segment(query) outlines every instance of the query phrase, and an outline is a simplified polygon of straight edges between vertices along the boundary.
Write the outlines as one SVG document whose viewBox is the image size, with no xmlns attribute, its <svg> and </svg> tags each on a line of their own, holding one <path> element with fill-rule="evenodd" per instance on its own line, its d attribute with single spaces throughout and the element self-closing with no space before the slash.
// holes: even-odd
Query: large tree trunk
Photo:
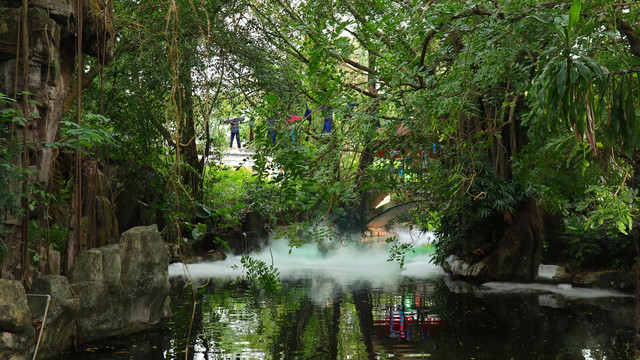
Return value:
<svg viewBox="0 0 640 360">
<path fill-rule="evenodd" d="M 186 75 L 183 79 L 183 84 L 182 89 L 184 102 L 183 107 L 183 126 L 180 133 L 181 135 L 180 143 L 182 160 L 188 167 L 182 167 L 182 180 L 190 189 L 193 196 L 197 196 L 201 188 L 201 177 L 204 163 L 199 161 L 196 146 L 195 113 L 194 105 L 193 88 L 191 80 Z"/>
<path fill-rule="evenodd" d="M 491 279 L 508 280 L 517 280 L 534 281 L 543 252 L 543 243 L 553 239 L 559 225 L 559 220 L 538 204 L 538 199 L 532 199 L 521 208 L 513 222 L 508 227 L 493 252 L 484 260 L 487 267 L 487 274 Z"/>
</svg>

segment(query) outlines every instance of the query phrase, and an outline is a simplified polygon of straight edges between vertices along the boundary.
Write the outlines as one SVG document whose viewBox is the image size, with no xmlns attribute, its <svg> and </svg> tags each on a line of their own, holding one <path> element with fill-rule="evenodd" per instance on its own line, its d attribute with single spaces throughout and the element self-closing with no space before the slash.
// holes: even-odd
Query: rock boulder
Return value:
<svg viewBox="0 0 640 360">
<path fill-rule="evenodd" d="M 123 291 L 127 299 L 126 303 L 130 326 L 136 327 L 140 325 L 155 325 L 160 324 L 163 318 L 172 315 L 169 306 L 169 295 L 170 287 L 168 275 L 168 266 L 169 262 L 166 247 L 161 237 L 156 225 L 135 227 L 123 233 L 120 240 L 120 247 L 122 259 L 122 267 L 121 278 Z"/>
<path fill-rule="evenodd" d="M 72 346 L 77 334 L 77 327 L 76 322 L 78 318 L 80 307 L 80 301 L 78 297 L 72 295 L 69 285 L 68 279 L 64 276 L 56 275 L 45 275 L 35 279 L 29 294 L 49 294 L 51 297 L 48 310 L 46 308 L 47 298 L 40 296 L 28 296 L 29 307 L 38 321 L 42 322 L 44 315 L 46 309 L 47 317 L 44 323 L 44 329 L 39 347 L 39 353 L 38 358 L 44 358 L 46 354 L 56 354 Z"/>
<path fill-rule="evenodd" d="M 160 324 L 163 319 L 171 315 L 169 304 L 168 257 L 164 243 L 155 225 L 144 227 L 135 227 L 122 234 L 120 243 L 90 250 L 79 254 L 69 273 L 72 288 L 80 300 L 80 314 L 78 320 L 78 331 L 81 341 L 85 342 L 123 335 L 150 328 Z"/>
<path fill-rule="evenodd" d="M 89 250 L 79 254 L 69 274 L 73 291 L 80 298 L 80 313 L 78 319 L 78 332 L 82 341 L 86 342 L 119 335 L 126 326 L 125 299 L 123 295 L 122 286 L 119 282 L 119 275 L 115 275 L 113 270 L 120 268 L 120 248 L 116 245 Z"/>
<path fill-rule="evenodd" d="M 35 331 L 31 323 L 31 311 L 28 306 L 26 294 L 23 286 L 19 281 L 0 279 L 0 359 L 22 359 L 22 357 L 12 357 L 13 354 L 28 347 L 32 342 Z"/>
</svg>

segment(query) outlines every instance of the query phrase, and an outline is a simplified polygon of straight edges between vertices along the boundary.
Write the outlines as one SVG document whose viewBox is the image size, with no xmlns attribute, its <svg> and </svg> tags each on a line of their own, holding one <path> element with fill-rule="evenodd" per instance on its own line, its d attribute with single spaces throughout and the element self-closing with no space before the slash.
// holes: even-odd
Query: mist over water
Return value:
<svg viewBox="0 0 640 360">
<path fill-rule="evenodd" d="M 407 251 L 402 269 L 397 261 L 389 261 L 391 244 L 382 243 L 375 245 L 365 245 L 359 241 L 359 234 L 351 237 L 356 240 L 341 243 L 338 239 L 328 239 L 326 247 L 313 243 L 291 248 L 287 239 L 277 239 L 272 241 L 270 245 L 258 252 L 249 255 L 277 268 L 281 279 L 286 280 L 310 279 L 315 283 L 316 291 L 321 293 L 323 287 L 345 286 L 356 283 L 365 282 L 372 286 L 382 288 L 395 287 L 401 279 L 407 278 L 420 279 L 432 279 L 439 278 L 445 274 L 441 267 L 430 263 L 431 253 L 426 251 L 427 245 L 435 240 L 434 234 L 398 226 L 390 231 L 397 236 L 397 244 L 411 243 L 415 251 Z M 607 289 L 573 287 L 569 284 L 517 283 L 510 282 L 486 282 L 480 286 L 474 285 L 474 294 L 523 294 L 539 293 L 575 299 L 583 298 L 626 297 L 630 295 Z M 169 276 L 191 278 L 197 283 L 204 283 L 209 279 L 234 280 L 245 275 L 240 255 L 230 255 L 223 261 L 188 264 L 177 263 L 169 265 Z"/>
<path fill-rule="evenodd" d="M 327 250 L 316 244 L 308 244 L 295 248 L 290 248 L 286 239 L 272 240 L 271 246 L 249 255 L 277 268 L 282 279 L 320 278 L 333 280 L 339 283 L 352 283 L 358 281 L 367 281 L 374 285 L 393 283 L 402 277 L 429 278 L 442 275 L 444 271 L 429 262 L 430 257 L 426 252 L 407 252 L 404 267 L 400 268 L 399 262 L 388 261 L 390 245 L 365 246 L 357 241 L 345 242 L 335 250 Z M 169 276 L 189 276 L 196 280 L 205 280 L 209 278 L 233 279 L 243 275 L 241 260 L 241 256 L 229 255 L 225 261 L 207 262 L 185 265 L 180 262 L 169 266 Z M 417 250 L 422 249 L 433 240 L 433 234 L 429 232 L 425 233 L 405 228 L 397 228 L 392 230 L 397 236 L 399 243 L 411 243 Z"/>
<path fill-rule="evenodd" d="M 399 243 L 411 242 L 417 251 L 407 254 L 402 270 L 397 262 L 388 262 L 390 245 L 363 246 L 359 235 L 342 237 L 344 246 L 329 251 L 315 244 L 290 249 L 286 240 L 273 241 L 272 246 L 250 255 L 278 268 L 283 281 L 277 291 L 272 293 L 232 281 L 243 274 L 240 256 L 230 255 L 226 261 L 170 265 L 173 319 L 167 323 L 171 331 L 149 339 L 127 339 L 123 345 L 106 344 L 100 351 L 81 352 L 71 359 L 84 360 L 122 359 L 122 354 L 143 354 L 144 360 L 182 359 L 187 333 L 191 333 L 192 359 L 272 359 L 287 358 L 326 359 L 331 352 L 341 359 L 401 358 L 466 359 L 480 358 L 503 359 L 626 359 L 635 334 L 633 317 L 635 306 L 633 299 L 608 290 L 571 288 L 568 284 L 526 284 L 499 282 L 480 284 L 461 280 L 445 274 L 440 268 L 429 263 L 430 254 L 425 245 L 433 240 L 433 234 L 394 228 Z M 200 287 L 197 292 L 180 277 L 187 278 Z M 327 248 L 339 243 L 341 239 L 326 239 Z"/>
</svg>

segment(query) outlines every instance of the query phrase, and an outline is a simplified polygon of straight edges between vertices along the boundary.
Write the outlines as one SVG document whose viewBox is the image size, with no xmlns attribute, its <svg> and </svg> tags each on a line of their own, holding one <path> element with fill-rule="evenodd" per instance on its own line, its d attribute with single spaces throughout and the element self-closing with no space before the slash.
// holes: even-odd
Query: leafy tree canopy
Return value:
<svg viewBox="0 0 640 360">
<path fill-rule="evenodd" d="M 609 1 L 431 1 L 383 0 L 353 1 L 221 0 L 131 1 L 114 1 L 119 33 L 115 59 L 90 90 L 96 112 L 104 114 L 121 145 L 112 155 L 156 162 L 160 154 L 176 154 L 179 178 L 198 196 L 205 158 L 217 147 L 224 147 L 222 121 L 242 115 L 254 117 L 256 138 L 251 145 L 258 154 L 257 171 L 259 181 L 276 183 L 282 212 L 292 215 L 288 220 L 358 218 L 372 194 L 393 192 L 424 200 L 416 213 L 418 222 L 438 225 L 454 251 L 495 242 L 500 234 L 476 231 L 487 224 L 503 231 L 526 199 L 540 199 L 560 215 L 579 214 L 590 219 L 583 223 L 591 229 L 623 236 L 633 230 L 635 187 L 634 174 L 638 164 L 636 106 L 640 84 L 637 74 L 640 42 L 636 32 L 638 5 Z M 292 114 L 301 116 L 308 105 L 313 121 L 284 122 Z M 602 200 L 625 193 L 625 200 L 612 205 Z M 332 117 L 331 133 L 323 134 L 323 121 Z M 473 232 L 483 239 L 468 240 Z M 274 128 L 275 145 L 268 130 Z"/>
</svg>

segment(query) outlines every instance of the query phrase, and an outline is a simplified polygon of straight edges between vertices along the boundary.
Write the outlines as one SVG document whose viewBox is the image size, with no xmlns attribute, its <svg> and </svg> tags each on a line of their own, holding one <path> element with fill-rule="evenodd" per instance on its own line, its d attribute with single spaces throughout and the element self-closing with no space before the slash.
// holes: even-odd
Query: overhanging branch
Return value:
<svg viewBox="0 0 640 360">
<path fill-rule="evenodd" d="M 627 23 L 621 18 L 617 18 L 616 21 L 617 27 L 622 35 L 626 36 L 631 48 L 631 53 L 635 56 L 640 58 L 640 38 L 634 29 Z"/>
</svg>

